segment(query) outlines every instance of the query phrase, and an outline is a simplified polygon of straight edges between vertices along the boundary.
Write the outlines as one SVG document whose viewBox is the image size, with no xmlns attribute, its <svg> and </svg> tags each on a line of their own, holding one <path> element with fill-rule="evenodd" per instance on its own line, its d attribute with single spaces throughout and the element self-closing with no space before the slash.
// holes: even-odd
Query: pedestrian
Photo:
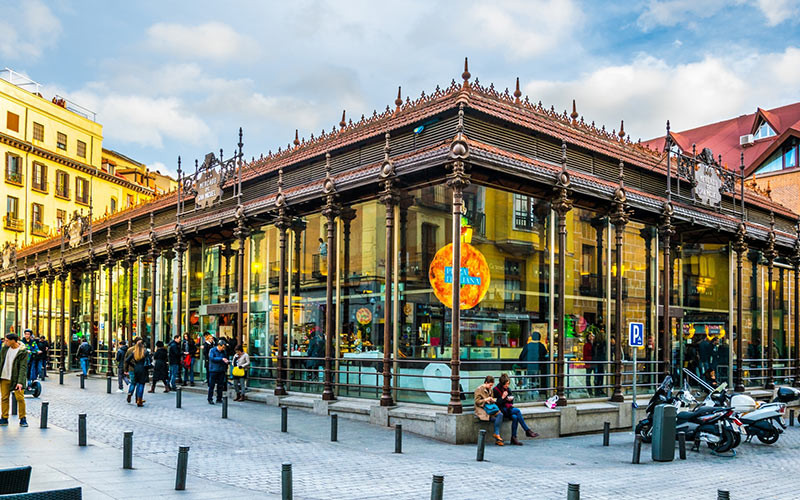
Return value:
<svg viewBox="0 0 800 500">
<path fill-rule="evenodd" d="M 40 366 L 40 379 L 43 380 L 47 377 L 47 370 L 48 364 L 50 360 L 50 348 L 51 350 L 50 342 L 45 338 L 41 336 L 39 343 L 41 361 Z"/>
<path fill-rule="evenodd" d="M 235 354 L 233 358 L 233 376 L 234 386 L 237 395 L 234 401 L 245 401 L 246 381 L 250 364 L 250 359 L 248 354 L 244 350 L 242 345 L 237 345 L 235 349 Z"/>
<path fill-rule="evenodd" d="M 148 383 L 150 359 L 151 355 L 150 350 L 146 348 L 142 339 L 138 338 L 133 347 L 129 350 L 130 354 L 127 357 L 128 361 L 129 373 L 135 393 L 137 407 L 142 407 L 145 402 L 143 397 L 145 386 Z M 130 404 L 131 396 L 131 392 L 128 393 L 128 401 Z"/>
<path fill-rule="evenodd" d="M 26 347 L 28 361 L 26 374 L 27 378 L 26 388 L 29 388 L 31 383 L 38 378 L 38 358 L 39 350 L 38 345 L 31 329 L 25 329 L 22 342 Z"/>
<path fill-rule="evenodd" d="M 176 334 L 168 346 L 169 376 L 169 384 L 172 391 L 177 389 L 176 381 L 180 373 L 182 357 L 182 351 L 180 335 Z"/>
<path fill-rule="evenodd" d="M 500 434 L 501 425 L 503 420 L 503 415 L 500 411 L 496 400 L 492 396 L 492 392 L 494 383 L 494 379 L 491 375 L 487 375 L 483 383 L 474 391 L 474 414 L 482 421 L 494 421 L 494 432 L 495 444 L 499 446 L 503 446 L 504 442 Z"/>
<path fill-rule="evenodd" d="M 197 345 L 191 334 L 189 333 L 184 334 L 184 340 L 182 346 L 184 358 L 183 361 L 184 374 L 183 379 L 183 386 L 187 385 L 187 381 L 191 386 L 195 386 L 193 367 L 197 350 Z"/>
<path fill-rule="evenodd" d="M 122 338 L 118 343 L 118 347 L 115 358 L 117 366 L 118 390 L 117 392 L 122 393 L 124 390 L 124 383 L 130 385 L 130 380 L 127 375 L 127 372 L 124 365 L 126 354 L 128 350 L 127 342 Z"/>
<path fill-rule="evenodd" d="M 307 352 L 306 368 L 308 371 L 308 380 L 316 381 L 319 377 L 319 368 L 323 366 L 323 362 L 325 346 L 319 330 L 315 329 L 313 336 L 309 341 Z"/>
<path fill-rule="evenodd" d="M 156 350 L 153 356 L 154 365 L 151 389 L 147 392 L 154 393 L 157 382 L 163 381 L 165 388 L 164 392 L 166 393 L 170 392 L 168 361 L 168 352 L 164 345 L 163 341 L 160 340 L 156 342 Z"/>
<path fill-rule="evenodd" d="M 208 390 L 208 404 L 214 404 L 213 398 L 215 386 L 217 395 L 216 400 L 217 404 L 222 401 L 223 392 L 227 383 L 226 379 L 227 365 L 229 365 L 229 360 L 226 356 L 225 352 L 226 344 L 225 340 L 219 340 L 216 347 L 209 351 Z"/>
<path fill-rule="evenodd" d="M 206 378 L 206 382 L 209 383 L 209 366 L 210 360 L 209 356 L 211 351 L 216 346 L 216 341 L 209 331 L 204 334 L 203 350 L 202 353 L 203 355 L 205 372 Z"/>
<path fill-rule="evenodd" d="M 594 333 L 590 331 L 586 336 L 586 340 L 583 346 L 583 359 L 585 366 L 585 381 L 587 393 L 590 397 L 594 395 L 593 387 L 592 386 L 593 378 L 592 374 L 596 372 L 596 365 L 593 364 L 594 359 L 593 358 L 595 337 Z"/>
<path fill-rule="evenodd" d="M 88 336 L 85 336 L 82 342 L 78 348 L 78 352 L 77 353 L 81 369 L 84 376 L 87 376 L 90 364 L 91 355 L 93 350 L 91 345 L 88 340 Z"/>
<path fill-rule="evenodd" d="M 538 436 L 538 433 L 533 432 L 526 424 L 520 410 L 513 407 L 514 397 L 510 388 L 510 379 L 508 375 L 504 373 L 500 376 L 498 384 L 493 388 L 493 398 L 495 399 L 504 419 L 510 419 L 512 423 L 511 426 L 511 444 L 521 446 L 522 444 L 517 438 L 517 427 L 521 425 L 527 437 L 534 438 Z"/>
<path fill-rule="evenodd" d="M 3 346 L 0 350 L 0 393 L 1 405 L 0 425 L 8 425 L 9 411 L 9 399 L 12 392 L 17 401 L 18 407 L 19 422 L 21 427 L 27 427 L 26 410 L 24 395 L 28 366 L 28 359 L 27 346 L 20 342 L 18 336 L 10 332 L 4 339 Z"/>
</svg>

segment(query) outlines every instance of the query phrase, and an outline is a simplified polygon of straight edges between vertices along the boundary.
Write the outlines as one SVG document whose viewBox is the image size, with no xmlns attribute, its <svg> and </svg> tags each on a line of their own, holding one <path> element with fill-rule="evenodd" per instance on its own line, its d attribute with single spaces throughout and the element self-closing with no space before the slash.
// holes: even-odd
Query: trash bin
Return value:
<svg viewBox="0 0 800 500">
<path fill-rule="evenodd" d="M 652 456 L 652 460 L 663 462 L 673 461 L 675 453 L 676 425 L 676 420 L 677 410 L 673 405 L 657 405 L 654 411 L 654 420 L 652 432 L 652 444 L 651 448 Z"/>
</svg>

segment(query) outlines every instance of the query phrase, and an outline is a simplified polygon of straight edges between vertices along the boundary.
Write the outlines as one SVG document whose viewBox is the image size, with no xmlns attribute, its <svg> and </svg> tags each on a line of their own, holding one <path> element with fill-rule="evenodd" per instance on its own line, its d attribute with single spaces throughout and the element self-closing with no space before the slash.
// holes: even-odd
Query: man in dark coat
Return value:
<svg viewBox="0 0 800 500">
<path fill-rule="evenodd" d="M 180 371 L 181 365 L 182 351 L 180 339 L 180 335 L 176 334 L 173 339 L 168 345 L 169 378 L 169 385 L 172 390 L 177 390 L 176 381 Z"/>
</svg>

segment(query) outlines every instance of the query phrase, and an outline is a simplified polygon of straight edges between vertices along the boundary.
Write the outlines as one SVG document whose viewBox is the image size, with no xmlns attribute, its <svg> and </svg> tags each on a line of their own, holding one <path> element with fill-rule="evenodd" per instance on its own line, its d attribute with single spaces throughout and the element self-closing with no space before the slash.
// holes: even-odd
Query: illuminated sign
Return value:
<svg viewBox="0 0 800 500">
<path fill-rule="evenodd" d="M 470 309 L 476 306 L 485 296 L 488 290 L 490 282 L 490 270 L 484 255 L 477 249 L 469 243 L 471 232 L 471 227 L 462 227 L 461 248 L 461 257 L 459 279 L 461 287 L 460 294 L 460 309 Z M 448 244 L 438 250 L 433 259 L 429 269 L 429 279 L 435 295 L 447 307 L 452 308 L 453 278 L 453 244 Z"/>
</svg>

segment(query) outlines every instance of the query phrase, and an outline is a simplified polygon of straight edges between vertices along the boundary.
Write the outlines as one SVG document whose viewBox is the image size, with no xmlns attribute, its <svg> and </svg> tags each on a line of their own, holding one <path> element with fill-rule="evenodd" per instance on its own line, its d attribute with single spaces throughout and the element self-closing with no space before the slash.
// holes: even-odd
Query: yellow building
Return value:
<svg viewBox="0 0 800 500">
<path fill-rule="evenodd" d="M 103 170 L 137 184 L 147 186 L 156 194 L 168 193 L 177 187 L 177 181 L 169 176 L 162 174 L 158 171 L 150 171 L 147 166 L 116 151 L 104 148 L 102 149 L 102 160 Z"/>
<path fill-rule="evenodd" d="M 0 154 L 5 166 L 0 185 L 0 204 L 6 205 L 0 235 L 0 247 L 9 242 L 24 246 L 56 234 L 60 226 L 68 221 L 74 212 L 88 214 L 91 206 L 93 216 L 98 217 L 150 199 L 154 194 L 154 189 L 144 182 L 128 179 L 109 170 L 104 158 L 102 128 L 92 112 L 58 96 L 49 101 L 40 94 L 40 85 L 10 70 L 0 71 Z M 145 177 L 146 169 L 142 164 L 136 163 Z"/>
</svg>

